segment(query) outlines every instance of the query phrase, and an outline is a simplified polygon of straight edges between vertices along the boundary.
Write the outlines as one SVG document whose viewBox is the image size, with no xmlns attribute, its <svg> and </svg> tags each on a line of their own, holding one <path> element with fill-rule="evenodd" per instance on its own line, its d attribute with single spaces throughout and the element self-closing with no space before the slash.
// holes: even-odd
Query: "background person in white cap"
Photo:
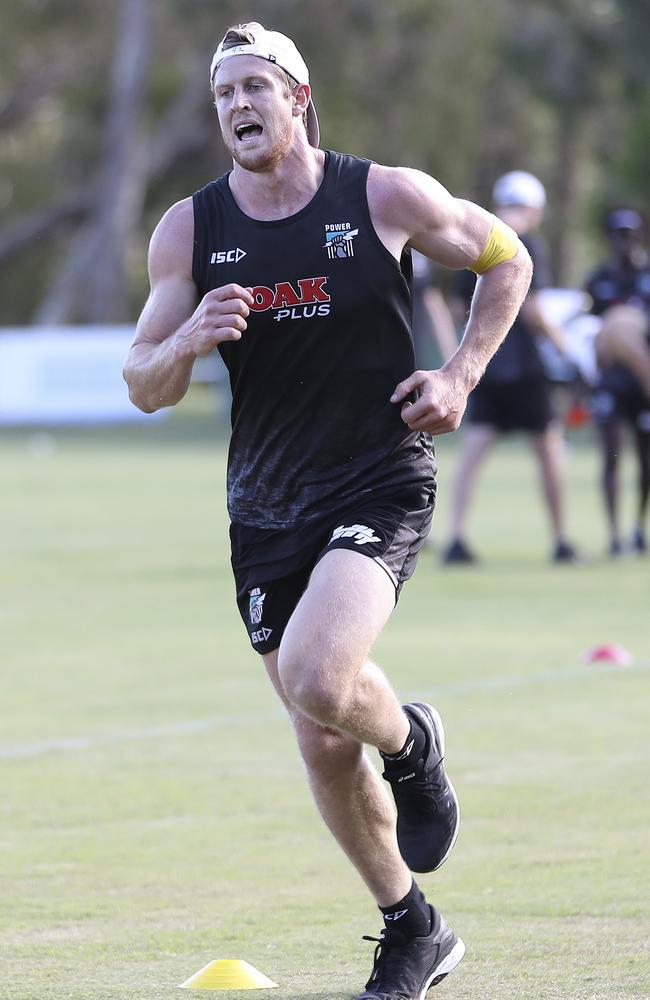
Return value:
<svg viewBox="0 0 650 1000">
<path fill-rule="evenodd" d="M 292 720 L 315 800 L 329 829 L 360 874 L 384 916 L 385 925 L 364 997 L 415 999 L 456 967 L 464 952 L 464 944 L 426 900 L 410 874 L 439 868 L 453 847 L 459 826 L 458 801 L 444 770 L 445 734 L 437 711 L 419 702 L 402 707 L 382 671 L 367 658 L 415 564 L 430 525 L 436 489 L 431 435 L 458 428 L 468 396 L 516 316 L 532 275 L 529 255 L 512 230 L 480 207 L 454 198 L 432 178 L 413 170 L 394 169 L 318 148 L 318 126 L 305 63 L 290 39 L 252 23 L 228 30 L 215 54 L 209 75 L 224 141 L 233 156 L 233 170 L 168 210 L 152 237 L 149 262 L 151 287 L 124 370 L 132 400 L 146 412 L 178 403 L 187 392 L 195 360 L 218 348 L 229 370 L 233 396 L 227 489 L 238 606 L 248 634 Z M 439 371 L 414 371 L 409 282 L 411 246 L 449 268 L 471 267 L 480 275 L 464 341 Z M 389 792 L 364 752 L 364 743 L 379 749 L 397 808 L 397 825 Z"/>
<path fill-rule="evenodd" d="M 605 219 L 605 230 L 610 246 L 610 257 L 589 275 L 585 286 L 592 299 L 592 312 L 602 319 L 602 326 L 596 338 L 596 354 L 601 376 L 592 398 L 592 409 L 600 440 L 602 456 L 602 488 L 607 520 L 609 554 L 613 557 L 621 555 L 626 546 L 638 553 L 646 553 L 648 546 L 645 529 L 650 491 L 650 260 L 645 244 L 645 225 L 642 215 L 634 208 L 620 207 L 609 212 Z M 627 427 L 632 433 L 638 469 L 636 520 L 629 541 L 623 539 L 620 526 L 619 483 L 619 464 L 623 442 L 623 431 Z"/>
<path fill-rule="evenodd" d="M 466 540 L 468 514 L 482 464 L 500 434 L 516 431 L 526 433 L 538 463 L 543 496 L 549 515 L 553 541 L 551 558 L 557 563 L 570 563 L 577 559 L 576 549 L 568 542 L 564 461 L 564 445 L 561 426 L 554 416 L 550 388 L 537 344 L 540 335 L 548 336 L 562 352 L 564 345 L 560 333 L 547 322 L 538 304 L 536 292 L 550 284 L 546 246 L 535 232 L 542 219 L 546 198 L 543 184 L 532 174 L 517 170 L 505 174 L 496 181 L 493 190 L 494 211 L 518 233 L 533 259 L 534 271 L 529 293 L 506 339 L 487 367 L 484 376 L 471 395 L 463 432 L 461 449 L 453 487 L 451 537 L 442 557 L 445 564 L 469 564 L 477 561 Z M 461 320 L 465 319 L 474 294 L 475 278 L 469 271 L 460 274 L 456 288 L 457 299 L 454 310 Z"/>
</svg>

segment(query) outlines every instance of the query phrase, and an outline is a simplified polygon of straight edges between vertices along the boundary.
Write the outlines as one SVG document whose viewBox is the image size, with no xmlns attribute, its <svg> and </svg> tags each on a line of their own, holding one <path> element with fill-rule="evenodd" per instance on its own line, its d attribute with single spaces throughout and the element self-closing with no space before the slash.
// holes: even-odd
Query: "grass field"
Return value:
<svg viewBox="0 0 650 1000">
<path fill-rule="evenodd" d="M 5 432 L 1 439 L 0 570 L 3 690 L 0 743 L 0 997 L 4 1000 L 139 1000 L 182 997 L 175 987 L 212 958 L 244 958 L 280 984 L 276 1000 L 343 1000 L 360 992 L 372 965 L 372 946 L 360 936 L 379 932 L 378 913 L 314 814 L 289 728 L 242 630 L 232 596 L 223 494 L 225 443 L 196 395 L 166 423 L 125 429 L 58 432 L 53 441 L 26 431 Z M 405 700 L 418 696 L 436 702 L 447 724 L 449 770 L 460 795 L 464 818 L 457 847 L 442 871 L 420 882 L 467 943 L 467 957 L 456 972 L 430 995 L 468 1000 L 634 1000 L 650 996 L 650 813 L 648 727 L 650 652 L 648 559 L 605 561 L 594 452 L 581 437 L 570 450 L 574 537 L 596 557 L 585 567 L 553 567 L 531 459 L 520 442 L 504 443 L 485 470 L 471 536 L 484 558 L 480 568 L 444 570 L 429 547 L 375 653 Z M 636 656 L 634 667 L 586 667 L 579 658 L 584 650 L 600 642 L 621 642 Z M 455 442 L 441 441 L 440 501 L 434 537 L 444 534 Z"/>
</svg>

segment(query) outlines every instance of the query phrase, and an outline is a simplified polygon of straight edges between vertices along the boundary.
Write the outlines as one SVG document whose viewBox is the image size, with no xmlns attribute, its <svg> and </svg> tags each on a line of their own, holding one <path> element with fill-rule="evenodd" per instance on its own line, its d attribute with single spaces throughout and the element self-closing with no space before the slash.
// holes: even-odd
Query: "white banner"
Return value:
<svg viewBox="0 0 650 1000">
<path fill-rule="evenodd" d="M 89 327 L 0 328 L 0 425 L 105 423 L 134 421 L 161 417 L 163 410 L 151 416 L 143 413 L 129 401 L 127 386 L 122 377 L 122 367 L 134 334 L 133 326 L 111 326 Z"/>
</svg>

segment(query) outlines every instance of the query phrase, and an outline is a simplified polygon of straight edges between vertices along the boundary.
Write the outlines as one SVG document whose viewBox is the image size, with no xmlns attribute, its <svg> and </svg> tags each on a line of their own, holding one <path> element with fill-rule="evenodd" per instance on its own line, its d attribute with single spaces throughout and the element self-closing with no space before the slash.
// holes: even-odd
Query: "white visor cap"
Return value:
<svg viewBox="0 0 650 1000">
<path fill-rule="evenodd" d="M 497 179 L 493 189 L 493 201 L 496 206 L 524 206 L 537 209 L 544 208 L 546 201 L 546 194 L 543 184 L 533 175 L 524 171 L 512 171 Z"/>
<path fill-rule="evenodd" d="M 253 38 L 252 42 L 246 42 L 223 49 L 223 39 L 213 56 L 210 71 L 210 82 L 213 87 L 215 73 L 222 62 L 231 57 L 244 55 L 260 57 L 280 67 L 299 84 L 309 84 L 309 73 L 306 63 L 292 40 L 280 32 L 267 30 L 259 22 L 250 22 L 239 26 L 240 30 Z M 307 110 L 307 134 L 310 145 L 315 148 L 319 147 L 320 135 L 318 120 L 313 101 L 311 98 Z"/>
</svg>

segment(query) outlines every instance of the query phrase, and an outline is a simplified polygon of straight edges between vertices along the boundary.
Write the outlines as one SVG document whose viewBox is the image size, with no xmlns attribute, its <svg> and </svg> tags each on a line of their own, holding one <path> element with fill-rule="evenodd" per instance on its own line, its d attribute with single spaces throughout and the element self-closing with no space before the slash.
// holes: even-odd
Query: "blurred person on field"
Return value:
<svg viewBox="0 0 650 1000">
<path fill-rule="evenodd" d="M 459 460 L 453 487 L 451 537 L 442 557 L 445 564 L 471 564 L 478 560 L 466 541 L 468 513 L 483 462 L 500 435 L 515 431 L 526 433 L 538 465 L 542 494 L 549 516 L 552 535 L 551 558 L 558 563 L 572 563 L 579 557 L 567 538 L 566 492 L 564 465 L 564 443 L 561 424 L 554 414 L 550 386 L 537 343 L 539 336 L 547 336 L 562 353 L 565 347 L 561 332 L 547 321 L 541 309 L 536 293 L 550 284 L 547 247 L 536 231 L 543 217 L 546 195 L 542 183 L 532 174 L 517 170 L 505 174 L 493 185 L 494 212 L 516 231 L 531 255 L 534 271 L 529 293 L 507 337 L 488 365 L 481 381 L 471 394 L 463 430 Z M 474 294 L 475 280 L 471 272 L 461 272 L 456 283 L 453 310 L 460 321 L 464 322 Z"/>
<path fill-rule="evenodd" d="M 610 249 L 609 257 L 590 273 L 585 286 L 592 300 L 592 313 L 603 320 L 595 340 L 596 356 L 600 377 L 592 396 L 592 412 L 598 431 L 602 454 L 602 488 L 607 519 L 609 555 L 616 558 L 626 547 L 643 554 L 648 548 L 645 526 L 650 492 L 650 260 L 646 243 L 646 223 L 637 209 L 622 207 L 610 211 L 605 218 L 605 229 Z M 621 531 L 619 497 L 619 466 L 625 428 L 631 432 L 638 469 L 638 489 L 634 525 L 629 540 L 624 540 Z"/>
<path fill-rule="evenodd" d="M 440 269 L 434 262 L 416 250 L 411 251 L 413 276 L 412 283 L 412 307 L 413 311 L 412 326 L 416 364 L 421 369 L 439 368 L 449 360 L 457 350 L 458 342 L 454 320 L 445 299 L 440 282 Z"/>
<path fill-rule="evenodd" d="M 146 412 L 177 404 L 187 393 L 196 359 L 218 349 L 228 366 L 233 394 L 227 490 L 236 596 L 245 631 L 293 725 L 313 796 L 326 825 L 365 883 L 383 918 L 370 978 L 357 1000 L 418 1000 L 462 961 L 464 944 L 426 897 L 411 873 L 437 870 L 454 847 L 460 820 L 458 800 L 447 774 L 444 727 L 435 708 L 419 701 L 403 705 L 370 653 L 411 574 L 430 528 L 436 489 L 432 436 L 458 428 L 469 395 L 514 320 L 529 285 L 532 268 L 528 252 L 511 228 L 476 204 L 454 197 L 433 178 L 414 169 L 387 167 L 353 155 L 321 149 L 308 69 L 291 38 L 253 22 L 228 29 L 213 57 L 209 78 L 223 139 L 233 161 L 232 170 L 170 208 L 152 236 L 149 259 L 151 287 L 124 370 L 133 402 Z M 411 327 L 411 251 L 415 248 L 446 268 L 472 268 L 479 276 L 464 339 L 444 366 L 434 371 L 416 370 Z M 385 785 L 367 754 L 366 745 L 380 751 Z M 265 786 L 251 763 L 250 780 Z M 264 752 L 264 734 L 250 734 Z"/>
</svg>

